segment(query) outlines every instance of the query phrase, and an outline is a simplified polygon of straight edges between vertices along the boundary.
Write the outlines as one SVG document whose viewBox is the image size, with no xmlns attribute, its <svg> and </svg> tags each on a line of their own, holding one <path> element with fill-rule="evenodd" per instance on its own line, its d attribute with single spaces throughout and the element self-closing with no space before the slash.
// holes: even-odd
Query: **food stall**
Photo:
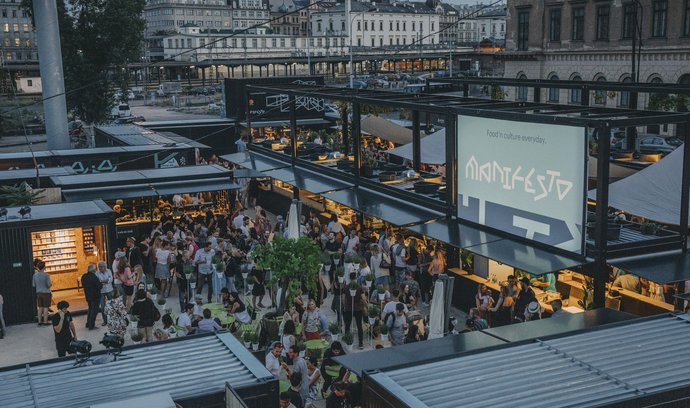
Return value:
<svg viewBox="0 0 690 408">
<path fill-rule="evenodd" d="M 30 213 L 21 216 L 19 207 L 7 208 L 7 218 L 0 216 L 0 260 L 0 283 L 0 291 L 5 299 L 4 310 L 7 324 L 29 322 L 34 321 L 36 314 L 35 298 L 32 287 L 33 261 L 39 258 L 46 262 L 46 271 L 52 279 L 53 303 L 66 299 L 72 304 L 71 311 L 85 309 L 83 295 L 80 291 L 80 278 L 89 264 L 104 260 L 110 263 L 115 243 L 115 213 L 101 200 L 88 201 L 30 206 Z"/>
<path fill-rule="evenodd" d="M 114 210 L 117 220 L 117 236 L 119 240 L 131 236 L 137 237 L 150 232 L 153 223 L 159 220 L 165 208 L 172 208 L 174 218 L 187 214 L 193 217 L 204 213 L 209 208 L 215 213 L 225 213 L 231 210 L 235 197 L 232 191 L 240 188 L 234 181 L 232 171 L 218 165 L 204 165 L 173 168 L 144 170 L 102 174 L 55 177 L 51 181 L 61 188 L 66 201 L 79 201 L 97 197 L 102 199 Z"/>
</svg>

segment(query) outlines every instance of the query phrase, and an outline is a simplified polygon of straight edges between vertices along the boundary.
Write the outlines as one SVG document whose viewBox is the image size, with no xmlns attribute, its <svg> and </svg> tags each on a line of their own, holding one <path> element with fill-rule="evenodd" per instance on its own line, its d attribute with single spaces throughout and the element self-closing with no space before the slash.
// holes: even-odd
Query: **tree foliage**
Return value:
<svg viewBox="0 0 690 408">
<path fill-rule="evenodd" d="M 667 111 L 684 112 L 688 111 L 688 107 L 690 104 L 690 99 L 685 95 L 652 94 L 649 101 L 649 109 L 654 110 Z"/>
<path fill-rule="evenodd" d="M 143 15 L 145 0 L 57 0 L 61 44 L 67 101 L 69 111 L 87 122 L 101 122 L 107 119 L 113 104 L 114 89 L 126 89 L 128 80 L 127 63 L 138 62 L 140 58 L 144 32 L 146 24 Z M 24 5 L 27 10 L 32 11 L 32 0 L 24 0 Z"/>
<path fill-rule="evenodd" d="M 319 265 L 321 261 L 321 252 L 318 246 L 307 237 L 302 237 L 296 240 L 289 239 L 276 235 L 273 241 L 263 245 L 256 246 L 252 251 L 252 256 L 258 267 L 272 270 L 272 277 L 270 283 L 274 285 L 281 282 L 287 282 L 287 297 L 289 306 L 293 303 L 295 294 L 303 287 L 314 297 L 318 292 L 318 281 Z"/>
<path fill-rule="evenodd" d="M 6 185 L 0 186 L 0 205 L 7 206 L 21 206 L 34 204 L 44 197 L 42 194 L 45 190 L 41 189 L 35 190 L 25 181 L 18 185 Z"/>
</svg>

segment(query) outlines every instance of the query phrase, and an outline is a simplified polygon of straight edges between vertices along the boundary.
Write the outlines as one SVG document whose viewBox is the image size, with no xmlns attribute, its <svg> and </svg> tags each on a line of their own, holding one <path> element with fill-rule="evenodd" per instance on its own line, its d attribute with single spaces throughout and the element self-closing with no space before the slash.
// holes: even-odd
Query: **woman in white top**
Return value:
<svg viewBox="0 0 690 408">
<path fill-rule="evenodd" d="M 371 254 L 369 265 L 370 265 L 370 269 L 374 274 L 375 279 L 373 284 L 376 286 L 383 285 L 386 290 L 388 290 L 390 283 L 390 269 L 385 267 L 381 266 L 382 262 L 390 266 L 390 256 L 386 253 L 382 251 L 379 244 L 371 244 Z"/>
<path fill-rule="evenodd" d="M 290 347 L 295 345 L 295 335 L 294 337 L 295 330 L 295 326 L 294 322 L 289 318 L 285 323 L 283 330 L 283 333 L 281 337 L 281 341 L 284 346 L 282 353 L 281 352 L 282 357 L 287 358 L 287 351 Z"/>
<path fill-rule="evenodd" d="M 155 269 L 155 278 L 159 283 L 160 293 L 165 295 L 168 282 L 171 276 L 170 270 L 171 252 L 169 249 L 169 244 L 166 240 L 161 242 L 161 247 L 155 251 L 156 266 Z"/>
<path fill-rule="evenodd" d="M 360 262 L 359 269 L 358 283 L 363 286 L 365 279 L 365 277 L 371 273 L 371 269 L 368 264 L 366 259 L 362 258 Z"/>
</svg>

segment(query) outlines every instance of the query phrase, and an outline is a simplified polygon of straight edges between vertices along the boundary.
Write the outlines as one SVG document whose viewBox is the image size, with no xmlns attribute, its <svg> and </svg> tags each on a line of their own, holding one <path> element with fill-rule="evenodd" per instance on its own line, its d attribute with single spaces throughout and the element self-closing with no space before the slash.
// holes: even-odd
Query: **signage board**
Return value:
<svg viewBox="0 0 690 408">
<path fill-rule="evenodd" d="M 581 127 L 521 122 L 465 116 L 459 115 L 458 120 L 457 166 L 458 217 L 479 224 L 583 255 L 584 245 L 583 225 L 586 207 L 586 129 Z"/>
</svg>

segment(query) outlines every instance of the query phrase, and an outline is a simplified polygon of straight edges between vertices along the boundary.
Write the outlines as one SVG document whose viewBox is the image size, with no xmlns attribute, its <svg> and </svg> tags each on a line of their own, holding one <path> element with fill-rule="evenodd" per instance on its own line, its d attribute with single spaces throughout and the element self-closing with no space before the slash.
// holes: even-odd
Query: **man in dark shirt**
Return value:
<svg viewBox="0 0 690 408">
<path fill-rule="evenodd" d="M 514 306 L 514 315 L 515 319 L 519 319 L 521 321 L 525 320 L 524 312 L 527 305 L 531 302 L 535 300 L 535 294 L 530 285 L 530 281 L 528 277 L 523 277 L 520 281 L 520 285 L 521 289 L 518 294 L 516 302 Z"/>
<path fill-rule="evenodd" d="M 66 355 L 70 342 L 77 338 L 75 329 L 71 314 L 68 310 L 69 304 L 67 301 L 61 301 L 57 303 L 58 312 L 51 317 L 52 324 L 54 329 L 55 340 L 57 352 L 59 357 L 63 357 Z"/>
<path fill-rule="evenodd" d="M 339 381 L 333 384 L 333 391 L 326 400 L 326 408 L 351 408 L 352 406 L 351 399 L 348 391 L 347 391 L 344 383 Z"/>
<path fill-rule="evenodd" d="M 290 387 L 286 393 L 290 396 L 290 403 L 297 408 L 304 408 L 304 402 L 300 393 L 300 388 L 302 380 L 302 372 L 293 372 L 290 381 Z"/>
<path fill-rule="evenodd" d="M 100 290 L 102 285 L 95 273 L 97 268 L 95 264 L 89 264 L 86 273 L 81 278 L 81 282 L 82 286 L 88 306 L 88 310 L 86 326 L 89 330 L 95 330 L 95 320 L 99 310 L 100 302 Z"/>
<path fill-rule="evenodd" d="M 136 265 L 142 265 L 142 256 L 139 247 L 135 245 L 135 239 L 132 237 L 128 237 L 126 241 L 127 245 L 127 254 L 130 267 L 133 270 Z"/>
</svg>

